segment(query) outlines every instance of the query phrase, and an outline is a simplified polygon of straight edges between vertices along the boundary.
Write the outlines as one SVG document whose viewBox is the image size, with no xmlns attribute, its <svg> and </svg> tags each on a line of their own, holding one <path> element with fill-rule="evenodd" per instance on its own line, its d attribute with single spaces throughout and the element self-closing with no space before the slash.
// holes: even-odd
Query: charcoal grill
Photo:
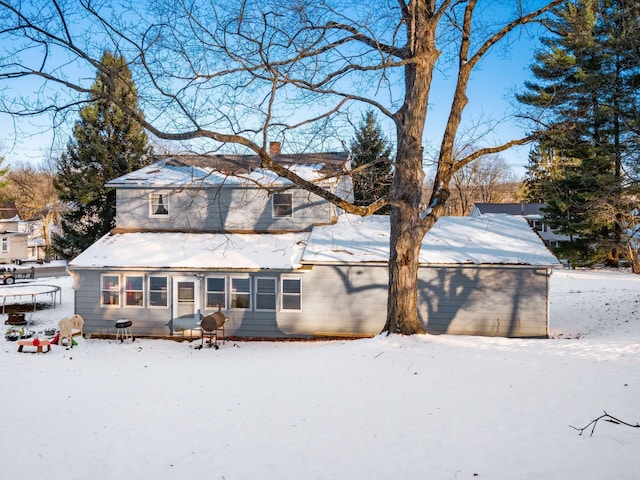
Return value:
<svg viewBox="0 0 640 480">
<path fill-rule="evenodd" d="M 209 347 L 213 346 L 215 349 L 219 349 L 218 340 L 219 337 L 224 339 L 224 326 L 227 321 L 227 317 L 219 310 L 206 316 L 201 320 L 200 325 L 202 332 L 200 349 L 204 346 L 205 341 L 205 337 L 207 337 L 207 343 Z"/>
</svg>

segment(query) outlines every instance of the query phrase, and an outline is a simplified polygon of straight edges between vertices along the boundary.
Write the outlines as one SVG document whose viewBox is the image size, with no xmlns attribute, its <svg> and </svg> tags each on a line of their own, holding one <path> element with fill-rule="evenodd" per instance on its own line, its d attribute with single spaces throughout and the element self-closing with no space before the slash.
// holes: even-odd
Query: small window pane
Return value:
<svg viewBox="0 0 640 480">
<path fill-rule="evenodd" d="M 226 304 L 225 300 L 226 296 L 226 283 L 224 277 L 211 277 L 206 279 L 206 286 L 207 290 L 206 297 L 206 307 L 209 308 L 216 308 L 214 307 L 226 308 Z"/>
<path fill-rule="evenodd" d="M 276 278 L 256 278 L 256 310 L 276 310 Z"/>
<path fill-rule="evenodd" d="M 282 310 L 301 310 L 301 279 L 282 278 Z"/>
<path fill-rule="evenodd" d="M 128 306 L 143 306 L 143 276 L 125 276 L 125 304 Z"/>
<path fill-rule="evenodd" d="M 164 194 L 155 193 L 150 195 L 150 211 L 152 216 L 167 216 L 169 212 L 168 195 Z"/>
<path fill-rule="evenodd" d="M 251 292 L 250 291 L 250 278 L 231 278 L 231 307 L 234 308 L 247 309 L 251 308 L 250 299 Z"/>
<path fill-rule="evenodd" d="M 103 275 L 101 278 L 101 305 L 119 305 L 120 301 L 119 296 L 120 294 L 119 277 L 118 275 Z"/>
<path fill-rule="evenodd" d="M 167 284 L 167 277 L 163 276 L 153 276 L 149 278 L 149 306 L 158 307 L 165 307 L 168 305 Z"/>
<path fill-rule="evenodd" d="M 293 209 L 292 206 L 292 193 L 277 193 L 272 196 L 273 212 L 273 217 L 291 217 Z"/>
</svg>

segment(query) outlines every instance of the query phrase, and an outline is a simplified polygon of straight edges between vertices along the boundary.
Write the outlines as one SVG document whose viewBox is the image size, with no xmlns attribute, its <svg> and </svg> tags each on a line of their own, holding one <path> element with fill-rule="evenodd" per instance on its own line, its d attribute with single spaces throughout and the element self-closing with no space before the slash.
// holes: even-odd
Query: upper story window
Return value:
<svg viewBox="0 0 640 480">
<path fill-rule="evenodd" d="M 293 210 L 293 204 L 292 206 L 293 197 L 291 193 L 276 193 L 272 195 L 272 205 L 273 217 L 291 217 Z"/>
<path fill-rule="evenodd" d="M 7 237 L 2 237 L 0 240 L 0 248 L 2 253 L 8 253 L 9 251 L 9 238 Z"/>
<path fill-rule="evenodd" d="M 150 215 L 151 217 L 159 216 L 163 217 L 169 215 L 169 195 L 165 193 L 151 193 L 149 197 Z"/>
</svg>

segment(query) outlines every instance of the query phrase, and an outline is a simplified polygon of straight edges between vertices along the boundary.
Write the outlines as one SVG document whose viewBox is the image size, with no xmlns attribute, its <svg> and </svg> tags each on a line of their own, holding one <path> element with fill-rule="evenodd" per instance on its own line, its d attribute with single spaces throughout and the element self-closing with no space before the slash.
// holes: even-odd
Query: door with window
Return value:
<svg viewBox="0 0 640 480">
<path fill-rule="evenodd" d="M 181 333 L 185 330 L 193 329 L 200 320 L 200 279 L 194 276 L 187 276 L 183 277 L 173 277 L 173 312 L 172 333 Z"/>
</svg>

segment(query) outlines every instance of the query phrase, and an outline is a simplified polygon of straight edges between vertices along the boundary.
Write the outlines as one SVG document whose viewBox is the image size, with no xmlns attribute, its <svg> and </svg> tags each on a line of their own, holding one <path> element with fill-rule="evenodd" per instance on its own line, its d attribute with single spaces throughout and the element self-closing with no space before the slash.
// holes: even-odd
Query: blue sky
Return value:
<svg viewBox="0 0 640 480">
<path fill-rule="evenodd" d="M 480 63 L 479 67 L 474 73 L 468 90 L 469 104 L 466 109 L 464 118 L 467 126 L 480 122 L 499 122 L 509 113 L 514 91 L 522 88 L 523 83 L 530 75 L 529 66 L 533 60 L 534 49 L 538 46 L 537 40 L 524 35 L 520 37 L 512 36 L 512 48 L 494 51 Z M 48 118 L 12 118 L 0 114 L 0 155 L 10 162 L 25 161 L 32 163 L 37 163 L 52 155 L 57 156 L 64 150 L 70 129 L 57 131 L 55 140 Z M 440 135 L 449 111 L 450 97 L 456 77 L 446 78 L 437 73 L 432 91 L 425 135 L 426 150 L 437 148 Z M 500 123 L 487 133 L 486 143 L 498 143 L 523 136 L 525 131 L 516 119 L 509 119 Z M 527 162 L 529 147 L 525 146 L 505 152 L 502 155 L 518 176 L 522 176 Z M 37 79 L 22 79 L 20 83 L 20 94 L 28 96 L 38 91 L 40 84 Z M 395 133 L 391 126 L 384 126 L 388 138 L 392 140 Z M 86 77 L 93 78 L 95 73 L 87 70 Z"/>
</svg>

